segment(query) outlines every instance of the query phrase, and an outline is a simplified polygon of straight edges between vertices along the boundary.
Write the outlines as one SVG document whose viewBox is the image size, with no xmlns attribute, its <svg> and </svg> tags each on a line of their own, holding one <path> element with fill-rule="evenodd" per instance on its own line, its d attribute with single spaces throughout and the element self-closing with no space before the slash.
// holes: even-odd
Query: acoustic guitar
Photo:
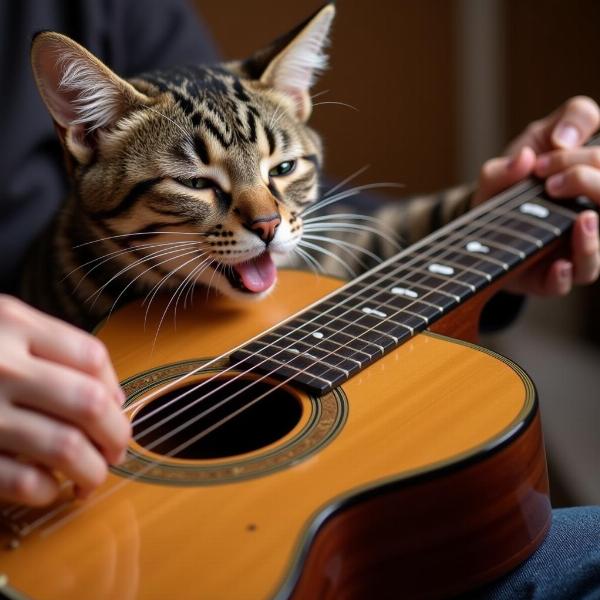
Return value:
<svg viewBox="0 0 600 600">
<path fill-rule="evenodd" d="M 576 220 L 576 209 L 549 201 L 540 182 L 526 180 L 348 283 L 304 272 L 282 271 L 276 291 L 260 304 L 241 304 L 223 298 L 200 303 L 162 322 L 158 339 L 154 338 L 166 304 L 156 303 L 145 324 L 145 307 L 133 303 L 108 319 L 96 333 L 108 346 L 127 396 L 126 410 L 135 427 L 126 462 L 112 471 L 106 483 L 86 501 L 74 500 L 67 484 L 60 502 L 43 510 L 7 505 L 0 510 L 3 529 L 0 563 L 2 597 L 53 600 L 135 599 L 278 600 L 438 598 L 455 595 L 501 576 L 527 558 L 543 540 L 552 519 L 536 389 L 526 373 L 509 360 L 474 344 L 481 307 L 508 279 L 554 249 Z"/>
</svg>

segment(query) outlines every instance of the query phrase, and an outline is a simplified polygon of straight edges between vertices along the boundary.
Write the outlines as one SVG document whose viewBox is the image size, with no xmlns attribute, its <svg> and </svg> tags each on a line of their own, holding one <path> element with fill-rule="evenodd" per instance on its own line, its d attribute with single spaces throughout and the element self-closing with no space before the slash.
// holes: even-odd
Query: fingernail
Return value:
<svg viewBox="0 0 600 600">
<path fill-rule="evenodd" d="M 563 264 L 559 269 L 559 275 L 560 279 L 566 282 L 566 281 L 570 281 L 572 272 L 572 265 L 568 263 Z"/>
<path fill-rule="evenodd" d="M 561 123 L 556 127 L 554 134 L 555 139 L 563 146 L 569 148 L 575 146 L 579 142 L 580 136 L 579 131 L 573 126 L 569 124 Z"/>
<path fill-rule="evenodd" d="M 583 224 L 584 230 L 587 235 L 594 235 L 598 233 L 598 215 L 595 213 L 591 213 L 586 215 L 584 219 Z"/>
<path fill-rule="evenodd" d="M 547 185 L 548 189 L 552 192 L 558 192 L 563 187 L 565 179 L 564 175 L 559 173 L 559 174 L 554 175 L 547 180 Z"/>
<path fill-rule="evenodd" d="M 542 175 L 546 172 L 547 172 L 550 166 L 550 160 L 551 160 L 549 156 L 542 156 L 538 158 L 537 163 L 537 168 L 538 172 Z"/>
</svg>

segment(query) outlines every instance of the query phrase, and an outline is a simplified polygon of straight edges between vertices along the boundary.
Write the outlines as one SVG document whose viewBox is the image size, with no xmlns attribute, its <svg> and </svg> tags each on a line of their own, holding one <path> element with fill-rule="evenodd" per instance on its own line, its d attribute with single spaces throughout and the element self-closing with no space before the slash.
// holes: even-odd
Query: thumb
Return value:
<svg viewBox="0 0 600 600">
<path fill-rule="evenodd" d="M 533 150 L 529 147 L 525 146 L 514 156 L 494 158 L 485 162 L 481 169 L 479 178 L 478 187 L 473 197 L 473 206 L 477 205 L 506 189 L 532 173 L 536 162 L 536 156 Z"/>
</svg>

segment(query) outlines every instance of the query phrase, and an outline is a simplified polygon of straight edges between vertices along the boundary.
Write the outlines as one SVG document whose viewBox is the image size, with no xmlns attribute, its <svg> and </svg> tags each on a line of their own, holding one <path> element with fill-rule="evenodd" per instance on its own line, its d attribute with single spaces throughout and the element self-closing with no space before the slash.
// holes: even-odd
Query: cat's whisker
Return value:
<svg viewBox="0 0 600 600">
<path fill-rule="evenodd" d="M 328 243 L 337 246 L 342 247 L 349 251 L 354 250 L 359 253 L 364 254 L 378 263 L 382 262 L 384 260 L 369 250 L 351 242 L 347 242 L 346 240 L 340 240 L 336 238 L 323 235 L 309 235 L 311 234 L 303 236 L 309 240 L 315 240 Z M 367 267 L 362 263 L 361 263 L 366 269 Z M 359 260 L 357 255 L 355 259 Z"/>
<path fill-rule="evenodd" d="M 109 312 L 108 317 L 109 318 L 114 310 L 118 303 L 121 298 L 132 285 L 139 279 L 154 268 L 155 268 L 155 265 L 151 265 L 150 267 L 139 274 L 129 282 L 127 284 L 114 301 Z"/>
<path fill-rule="evenodd" d="M 335 185 L 331 188 L 324 194 L 323 199 L 327 199 L 330 196 L 336 191 L 369 169 L 370 165 L 366 164 L 353 173 Z"/>
<path fill-rule="evenodd" d="M 87 271 L 78 281 L 73 291 L 76 292 L 85 279 L 95 270 L 104 264 L 122 255 L 135 252 L 137 250 L 145 250 L 158 247 L 167 247 L 172 248 L 186 246 L 190 246 L 202 243 L 203 242 L 189 241 L 185 242 L 170 242 L 158 244 L 151 244 L 141 245 L 130 248 L 112 252 L 92 260 L 73 270 L 63 278 L 63 281 L 71 275 L 88 265 L 95 263 L 93 262 L 102 261 Z"/>
<path fill-rule="evenodd" d="M 177 294 L 174 310 L 173 318 L 174 324 L 174 328 L 176 328 L 176 322 L 178 305 L 185 290 L 195 281 L 195 277 L 198 277 L 212 259 L 206 257 L 201 263 L 193 268 L 180 285 L 178 289 L 175 293 Z M 184 309 L 187 307 L 184 299 Z"/>
<path fill-rule="evenodd" d="M 321 232 L 326 233 L 330 231 L 338 231 L 351 233 L 357 231 L 370 232 L 385 240 L 397 249 L 403 248 L 397 240 L 376 228 L 364 225 L 354 224 L 339 222 L 330 222 L 321 225 L 317 224 L 304 226 L 304 231 L 309 232 Z"/>
<path fill-rule="evenodd" d="M 315 107 L 323 105 L 338 105 L 346 107 L 351 109 L 359 113 L 359 109 L 354 106 L 347 103 L 336 101 L 324 101 L 322 102 L 315 103 L 311 106 Z"/>
<path fill-rule="evenodd" d="M 348 263 L 332 252 L 315 244 L 311 242 L 306 241 L 302 241 L 298 244 L 303 247 L 309 248 L 326 255 L 342 265 L 348 272 L 352 277 L 356 277 L 357 275 L 355 271 L 348 265 Z"/>
<path fill-rule="evenodd" d="M 147 105 L 146 109 L 158 115 L 167 120 L 177 127 L 184 135 L 184 139 L 187 140 L 190 144 L 194 141 L 191 139 L 190 132 L 185 129 L 180 125 L 172 119 L 160 111 L 152 107 L 148 106 Z"/>
<path fill-rule="evenodd" d="M 332 90 L 326 89 L 328 90 L 322 90 L 310 96 L 310 99 L 313 100 L 330 92 Z"/>
<path fill-rule="evenodd" d="M 89 302 L 95 297 L 91 305 L 92 308 L 106 287 L 121 275 L 134 268 L 148 261 L 158 257 L 180 252 L 179 248 L 175 249 L 163 250 L 151 253 L 137 260 L 123 268 L 114 275 L 104 284 L 84 301 Z M 164 263 L 177 258 L 176 255 L 154 265 L 153 265 L 143 273 L 143 274 Z M 194 253 L 197 250 L 193 250 Z"/>
<path fill-rule="evenodd" d="M 358 223 L 347 222 L 350 221 L 365 221 L 370 222 L 377 226 L 377 232 L 385 231 L 387 235 L 391 238 L 398 247 L 402 249 L 402 238 L 395 229 L 388 224 L 384 219 L 363 215 L 351 213 L 333 213 L 333 214 L 309 218 L 303 220 L 303 226 L 314 225 L 321 225 L 325 226 L 341 224 L 351 226 L 359 226 Z M 333 221 L 338 218 L 343 218 L 343 221 Z"/>
<path fill-rule="evenodd" d="M 189 289 L 188 293 L 190 294 L 190 304 L 193 305 L 194 299 L 194 295 L 196 290 L 199 286 L 197 285 L 198 279 L 206 269 L 211 268 L 213 264 L 218 262 L 212 258 L 209 263 L 198 273 L 194 279 L 193 284 Z M 187 293 L 186 295 L 186 301 L 187 299 Z"/>
<path fill-rule="evenodd" d="M 213 272 L 207 286 L 206 293 L 206 300 L 208 300 L 210 291 L 214 277 L 223 266 L 223 272 L 225 267 L 224 263 L 217 262 L 217 263 L 216 267 L 213 267 Z"/>
<path fill-rule="evenodd" d="M 314 274 L 317 275 L 324 272 L 320 264 L 315 258 L 306 251 L 301 248 L 297 246 L 293 251 L 293 252 L 297 253 L 300 258 L 304 260 Z"/>
<path fill-rule="evenodd" d="M 151 235 L 179 235 L 202 236 L 206 236 L 207 234 L 203 232 L 193 232 L 171 231 L 150 231 L 148 232 L 135 232 L 124 234 L 119 234 L 96 239 L 73 246 L 73 249 L 77 249 L 89 245 L 115 239 L 127 237 Z"/>
<path fill-rule="evenodd" d="M 380 183 L 375 183 L 358 186 L 323 199 L 312 205 L 300 213 L 302 216 L 310 214 L 327 206 L 340 201 L 346 198 L 354 196 L 366 190 L 384 188 L 400 188 L 405 187 L 401 184 L 390 182 L 384 182 Z"/>
<path fill-rule="evenodd" d="M 158 339 L 160 330 L 172 303 L 177 296 L 177 293 L 187 278 L 187 276 L 179 285 L 175 290 L 171 296 L 162 314 L 159 322 L 157 328 L 153 344 L 153 350 Z M 167 279 L 169 278 L 182 268 L 183 268 L 192 262 L 201 258 L 201 256 L 197 256 L 185 262 L 176 269 L 172 270 Z M 153 298 L 149 302 L 148 309 L 152 302 Z M 176 318 L 176 310 L 174 315 Z"/>
<path fill-rule="evenodd" d="M 383 262 L 382 259 L 375 254 L 356 244 L 328 236 L 312 235 L 304 235 L 304 238 L 316 241 L 322 241 L 332 245 L 337 246 L 341 249 L 347 252 L 360 264 L 363 269 L 368 269 L 368 265 L 359 257 L 359 254 L 363 254 L 370 257 L 373 260 L 378 263 Z M 352 250 L 356 251 L 358 253 L 353 255 Z"/>
<path fill-rule="evenodd" d="M 192 258 L 182 264 L 171 270 L 160 279 L 149 291 L 144 298 L 141 305 L 143 306 L 147 303 L 144 322 L 144 326 L 146 326 L 147 320 L 151 306 L 162 286 L 175 274 L 181 269 L 191 262 L 206 255 L 206 253 L 198 254 L 197 250 L 184 253 L 176 257 L 178 259 L 183 258 L 192 254 L 196 254 Z M 167 260 L 162 262 L 168 262 Z"/>
</svg>

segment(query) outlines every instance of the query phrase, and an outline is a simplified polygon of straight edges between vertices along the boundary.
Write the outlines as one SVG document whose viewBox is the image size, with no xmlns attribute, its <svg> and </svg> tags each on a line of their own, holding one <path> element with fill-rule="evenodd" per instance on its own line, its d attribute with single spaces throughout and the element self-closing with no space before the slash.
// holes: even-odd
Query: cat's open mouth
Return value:
<svg viewBox="0 0 600 600">
<path fill-rule="evenodd" d="M 246 293 L 260 293 L 270 289 L 275 282 L 277 274 L 277 270 L 275 265 L 269 252 L 265 252 L 260 255 L 252 259 L 233 265 L 228 265 L 232 268 L 225 270 L 227 279 L 233 288 Z"/>
</svg>

